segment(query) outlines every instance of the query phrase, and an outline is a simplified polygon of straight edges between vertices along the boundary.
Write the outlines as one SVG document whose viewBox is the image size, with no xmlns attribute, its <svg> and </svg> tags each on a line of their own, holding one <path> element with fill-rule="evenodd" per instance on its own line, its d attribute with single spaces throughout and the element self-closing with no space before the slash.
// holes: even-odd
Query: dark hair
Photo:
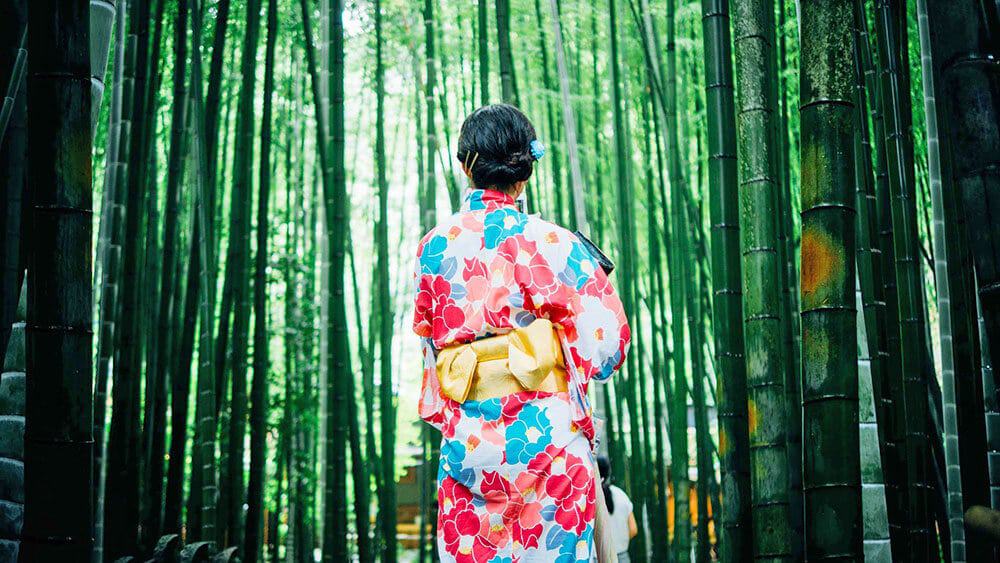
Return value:
<svg viewBox="0 0 1000 563">
<path fill-rule="evenodd" d="M 608 510 L 612 515 L 614 512 L 614 505 L 610 487 L 610 482 L 611 468 L 609 460 L 606 456 L 601 455 L 596 458 L 600 474 L 602 478 L 602 488 Z"/>
<path fill-rule="evenodd" d="M 461 128 L 456 157 L 470 169 L 474 188 L 508 191 L 515 183 L 527 180 L 532 175 L 534 158 L 530 146 L 536 135 L 534 127 L 525 115 L 515 107 L 507 104 L 492 104 L 477 109 L 467 117 Z"/>
</svg>

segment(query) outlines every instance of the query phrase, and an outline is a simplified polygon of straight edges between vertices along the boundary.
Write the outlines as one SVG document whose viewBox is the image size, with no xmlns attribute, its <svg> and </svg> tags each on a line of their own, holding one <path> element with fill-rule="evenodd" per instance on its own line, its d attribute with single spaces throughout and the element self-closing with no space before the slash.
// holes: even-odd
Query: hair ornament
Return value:
<svg viewBox="0 0 1000 563">
<path fill-rule="evenodd" d="M 465 156 L 464 163 L 465 167 L 470 171 L 471 171 L 475 164 L 480 154 L 477 152 L 473 155 L 472 155 L 471 151 L 467 151 Z M 469 161 L 469 156 L 473 156 L 471 164 Z"/>
<path fill-rule="evenodd" d="M 538 160 L 542 158 L 545 154 L 545 146 L 538 140 L 536 139 L 531 141 L 530 145 L 530 149 L 531 155 L 534 160 Z"/>
</svg>

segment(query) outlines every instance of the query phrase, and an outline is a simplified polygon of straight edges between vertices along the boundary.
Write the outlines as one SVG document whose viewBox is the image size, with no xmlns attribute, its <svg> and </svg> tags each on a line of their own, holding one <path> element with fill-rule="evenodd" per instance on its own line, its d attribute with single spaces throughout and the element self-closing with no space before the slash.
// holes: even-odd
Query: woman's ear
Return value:
<svg viewBox="0 0 1000 563">
<path fill-rule="evenodd" d="M 514 184 L 512 194 L 516 200 L 523 192 L 525 190 L 529 180 L 524 180 Z"/>
</svg>

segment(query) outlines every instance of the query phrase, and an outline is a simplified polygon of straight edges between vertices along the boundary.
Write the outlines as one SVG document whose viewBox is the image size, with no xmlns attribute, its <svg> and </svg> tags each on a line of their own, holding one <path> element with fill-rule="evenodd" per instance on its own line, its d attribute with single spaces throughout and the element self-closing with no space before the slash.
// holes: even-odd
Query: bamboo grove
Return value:
<svg viewBox="0 0 1000 563">
<path fill-rule="evenodd" d="M 453 160 L 461 119 L 478 106 L 503 100 L 524 109 L 551 150 L 530 181 L 530 211 L 590 236 L 619 266 L 614 277 L 635 336 L 628 360 L 609 386 L 593 391 L 616 481 L 632 498 L 640 532 L 629 548 L 634 561 L 994 561 L 1000 534 L 1000 392 L 990 363 L 1000 352 L 1000 104 L 1000 4 L 991 0 L 420 0 L 1 0 L 0 5 L 0 189 L 0 353 L 0 561 L 203 561 L 435 561 L 438 437 L 416 417 L 421 354 L 410 330 L 413 256 L 420 235 L 456 208 L 466 181 Z"/>
</svg>

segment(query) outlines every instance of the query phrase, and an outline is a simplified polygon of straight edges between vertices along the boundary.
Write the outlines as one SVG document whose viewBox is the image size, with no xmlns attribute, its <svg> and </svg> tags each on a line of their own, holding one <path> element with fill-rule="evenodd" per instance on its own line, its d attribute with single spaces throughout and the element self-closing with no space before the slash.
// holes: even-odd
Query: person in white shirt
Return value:
<svg viewBox="0 0 1000 563">
<path fill-rule="evenodd" d="M 638 528 L 633 512 L 633 504 L 625 492 L 620 488 L 611 484 L 611 469 L 609 459 L 605 456 L 597 456 L 597 463 L 602 479 L 602 486 L 603 492 L 610 517 L 610 534 L 613 546 L 618 555 L 618 563 L 629 563 L 628 547 L 631 539 L 638 534 Z"/>
</svg>

